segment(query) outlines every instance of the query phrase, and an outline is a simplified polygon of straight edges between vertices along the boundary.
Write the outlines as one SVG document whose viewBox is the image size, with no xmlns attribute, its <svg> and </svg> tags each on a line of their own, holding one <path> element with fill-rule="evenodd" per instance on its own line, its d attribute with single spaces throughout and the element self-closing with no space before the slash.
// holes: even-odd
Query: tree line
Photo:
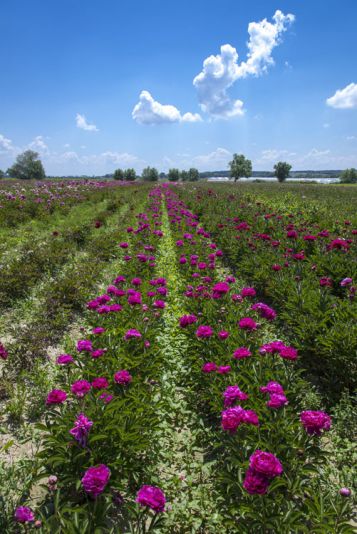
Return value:
<svg viewBox="0 0 357 534">
<path fill-rule="evenodd" d="M 154 167 L 145 167 L 139 177 L 134 168 L 122 169 L 116 169 L 113 175 L 113 180 L 126 181 L 133 181 L 140 179 L 144 181 L 153 182 L 167 179 L 172 182 L 185 181 L 191 182 L 198 181 L 201 176 L 197 168 L 193 168 L 186 170 L 180 170 L 177 168 L 170 168 L 167 174 L 161 173 Z M 0 179 L 6 176 L 17 179 L 41 180 L 47 177 L 38 153 L 31 150 L 27 150 L 18 155 L 14 164 L 5 173 L 0 170 Z M 252 162 L 243 155 L 234 153 L 232 160 L 229 163 L 229 173 L 235 182 L 241 178 L 248 178 L 252 176 Z M 289 176 L 292 167 L 288 162 L 280 161 L 274 165 L 274 174 L 279 182 L 284 182 Z M 357 183 L 357 169 L 351 168 L 343 171 L 340 178 L 340 183 Z"/>
</svg>

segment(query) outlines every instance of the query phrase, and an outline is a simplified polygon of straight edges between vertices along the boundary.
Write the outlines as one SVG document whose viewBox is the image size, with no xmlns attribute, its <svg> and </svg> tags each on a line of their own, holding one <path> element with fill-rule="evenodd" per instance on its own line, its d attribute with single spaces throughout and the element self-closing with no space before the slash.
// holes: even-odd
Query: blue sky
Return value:
<svg viewBox="0 0 357 534">
<path fill-rule="evenodd" d="M 160 0 L 129 2 L 114 0 L 63 0 L 55 2 L 2 0 L 0 10 L 1 53 L 0 58 L 0 169 L 6 169 L 20 151 L 30 147 L 40 152 L 47 174 L 102 174 L 120 167 L 134 166 L 139 172 L 145 165 L 156 165 L 161 171 L 172 167 L 187 168 L 195 166 L 202 170 L 226 169 L 233 152 L 243 153 L 251 159 L 255 170 L 270 170 L 278 159 L 290 161 L 295 169 L 315 169 L 357 167 L 357 71 L 355 30 L 357 22 L 357 2 L 353 0 L 310 0 L 254 1 L 230 0 L 220 3 L 209 0 L 166 2 Z"/>
</svg>

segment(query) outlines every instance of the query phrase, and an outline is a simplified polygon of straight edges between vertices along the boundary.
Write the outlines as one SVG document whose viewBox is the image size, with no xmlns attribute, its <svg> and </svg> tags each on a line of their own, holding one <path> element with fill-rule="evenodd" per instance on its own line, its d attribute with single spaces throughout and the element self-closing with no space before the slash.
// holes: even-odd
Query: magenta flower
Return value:
<svg viewBox="0 0 357 534">
<path fill-rule="evenodd" d="M 67 397 L 67 393 L 65 391 L 57 389 L 53 389 L 48 395 L 46 400 L 46 404 L 48 405 L 55 404 L 61 404 L 65 401 Z"/>
<path fill-rule="evenodd" d="M 274 393 L 270 395 L 270 400 L 265 404 L 270 408 L 277 409 L 283 407 L 283 406 L 288 404 L 288 400 L 284 394 L 278 394 Z"/>
<path fill-rule="evenodd" d="M 244 347 L 240 347 L 234 351 L 233 356 L 234 359 L 243 359 L 251 356 L 252 353 L 251 352 L 248 348 Z"/>
<path fill-rule="evenodd" d="M 74 382 L 71 387 L 71 392 L 76 396 L 79 398 L 83 398 L 90 390 L 91 389 L 91 385 L 88 381 L 84 380 L 79 380 L 75 382 Z"/>
<path fill-rule="evenodd" d="M 166 499 L 164 493 L 160 488 L 154 486 L 144 485 L 140 488 L 137 494 L 136 501 L 138 503 L 142 506 L 146 506 L 155 511 L 156 512 L 163 512 L 166 503 Z"/>
<path fill-rule="evenodd" d="M 197 317 L 194 315 L 185 315 L 181 317 L 180 316 L 179 323 L 181 328 L 184 328 L 193 323 L 197 322 Z"/>
<path fill-rule="evenodd" d="M 142 336 L 140 332 L 138 330 L 134 329 L 130 329 L 125 333 L 124 338 L 126 340 L 128 340 L 136 338 L 141 338 Z"/>
<path fill-rule="evenodd" d="M 276 394 L 280 395 L 284 395 L 284 392 L 283 387 L 277 382 L 271 381 L 265 386 L 260 387 L 260 391 L 263 393 Z"/>
<path fill-rule="evenodd" d="M 4 360 L 7 360 L 8 356 L 8 353 L 2 343 L 0 343 L 0 358 Z"/>
<path fill-rule="evenodd" d="M 280 356 L 284 359 L 292 360 L 296 360 L 298 356 L 298 352 L 295 348 L 288 346 L 290 347 L 283 347 L 279 352 Z"/>
<path fill-rule="evenodd" d="M 220 298 L 229 292 L 230 288 L 229 284 L 226 282 L 219 282 L 215 284 L 212 289 L 212 296 L 214 299 L 218 299 Z"/>
<path fill-rule="evenodd" d="M 351 284 L 352 284 L 353 281 L 352 278 L 346 277 L 348 278 L 344 278 L 340 283 L 340 286 L 343 287 L 347 286 Z"/>
<path fill-rule="evenodd" d="M 84 414 L 80 414 L 74 424 L 74 428 L 72 428 L 69 432 L 77 441 L 81 447 L 85 447 L 87 442 L 87 438 L 90 430 L 94 423 L 88 419 Z"/>
<path fill-rule="evenodd" d="M 219 334 L 218 335 L 219 339 L 224 340 L 228 338 L 229 336 L 229 332 L 225 331 L 221 331 L 217 333 Z"/>
<path fill-rule="evenodd" d="M 101 327 L 96 327 L 92 329 L 92 333 L 98 335 L 99 335 L 105 332 L 106 330 L 105 328 Z"/>
<path fill-rule="evenodd" d="M 104 393 L 100 395 L 99 398 L 101 400 L 105 403 L 103 404 L 109 404 L 112 400 L 114 398 L 113 395 L 107 394 L 108 393 Z"/>
<path fill-rule="evenodd" d="M 77 350 L 80 352 L 84 351 L 88 351 L 89 352 L 93 350 L 92 346 L 92 342 L 89 340 L 79 340 L 77 343 Z"/>
<path fill-rule="evenodd" d="M 88 494 L 95 498 L 99 496 L 104 490 L 110 478 L 111 473 L 109 468 L 103 464 L 98 465 L 98 466 L 87 469 L 81 481 L 84 489 Z"/>
<path fill-rule="evenodd" d="M 202 372 L 207 373 L 215 372 L 217 369 L 217 365 L 213 362 L 206 362 L 202 367 Z"/>
<path fill-rule="evenodd" d="M 94 379 L 93 378 L 92 384 L 91 384 L 94 389 L 104 389 L 108 387 L 109 387 L 109 383 L 107 379 L 104 377 L 98 377 Z"/>
<path fill-rule="evenodd" d="M 130 306 L 138 305 L 142 304 L 142 300 L 141 293 L 136 291 L 133 291 L 128 297 L 128 302 Z"/>
<path fill-rule="evenodd" d="M 165 308 L 166 304 L 164 301 L 160 300 L 156 300 L 155 302 L 154 300 L 153 307 L 157 309 L 161 309 Z"/>
<path fill-rule="evenodd" d="M 283 468 L 279 460 L 272 453 L 266 452 L 260 450 L 256 450 L 251 456 L 249 460 L 249 466 L 255 471 L 268 478 L 273 478 L 279 476 L 283 473 Z"/>
<path fill-rule="evenodd" d="M 326 413 L 321 411 L 303 411 L 300 416 L 300 420 L 307 433 L 310 435 L 321 435 L 323 430 L 329 430 L 331 426 L 331 420 L 330 416 Z"/>
<path fill-rule="evenodd" d="M 15 509 L 14 519 L 19 523 L 23 523 L 32 522 L 36 519 L 35 518 L 34 514 L 30 508 L 25 506 L 20 506 Z"/>
<path fill-rule="evenodd" d="M 121 370 L 117 372 L 116 372 L 114 376 L 114 379 L 116 383 L 121 385 L 125 385 L 129 384 L 132 380 L 132 376 L 130 374 L 127 370 Z"/>
<path fill-rule="evenodd" d="M 270 321 L 274 320 L 277 316 L 276 312 L 272 308 L 267 305 L 263 303 L 256 303 L 251 306 L 251 310 L 256 310 L 262 318 L 264 318 Z"/>
<path fill-rule="evenodd" d="M 351 494 L 351 490 L 349 488 L 343 487 L 339 490 L 339 494 L 344 497 L 349 497 Z"/>
<path fill-rule="evenodd" d="M 210 338 L 213 334 L 214 333 L 212 328 L 210 326 L 202 325 L 198 327 L 198 328 L 196 331 L 196 336 L 199 338 Z"/>
<path fill-rule="evenodd" d="M 225 365 L 227 366 L 219 366 L 217 370 L 218 373 L 221 374 L 228 374 L 231 370 L 231 366 L 229 365 Z"/>
<path fill-rule="evenodd" d="M 62 354 L 57 357 L 56 362 L 59 365 L 66 365 L 70 364 L 74 362 L 74 360 L 72 356 L 68 354 Z"/>
<path fill-rule="evenodd" d="M 252 297 L 256 296 L 256 290 L 252 287 L 244 287 L 241 291 L 241 296 L 244 298 L 248 297 Z"/>
<path fill-rule="evenodd" d="M 249 317 L 245 317 L 247 318 L 242 318 L 238 323 L 239 328 L 244 330 L 251 331 L 256 330 L 258 326 L 256 322 L 251 318 Z"/>
<path fill-rule="evenodd" d="M 270 483 L 270 479 L 269 479 L 258 472 L 249 467 L 246 473 L 245 478 L 243 484 L 243 488 L 250 494 L 258 494 L 262 495 L 266 493 Z"/>
<path fill-rule="evenodd" d="M 230 433 L 234 433 L 238 428 L 241 424 L 250 424 L 258 427 L 259 423 L 258 418 L 255 412 L 251 410 L 245 410 L 240 406 L 235 406 L 224 410 L 221 414 L 221 423 L 223 430 L 229 431 Z"/>
<path fill-rule="evenodd" d="M 107 349 L 98 349 L 91 351 L 91 353 L 90 354 L 93 359 L 95 359 L 99 358 L 105 354 L 106 350 Z"/>
<path fill-rule="evenodd" d="M 232 385 L 234 386 L 228 386 L 224 392 L 223 393 L 224 403 L 224 407 L 229 407 L 233 405 L 237 400 L 243 401 L 248 399 L 248 395 L 240 390 L 240 388 L 236 385 Z"/>
</svg>

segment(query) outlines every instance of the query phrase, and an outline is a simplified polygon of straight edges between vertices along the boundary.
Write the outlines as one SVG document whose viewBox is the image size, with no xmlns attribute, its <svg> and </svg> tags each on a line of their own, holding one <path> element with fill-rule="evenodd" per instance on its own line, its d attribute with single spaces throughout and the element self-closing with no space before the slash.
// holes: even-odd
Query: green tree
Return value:
<svg viewBox="0 0 357 534">
<path fill-rule="evenodd" d="M 134 168 L 129 168 L 124 171 L 124 179 L 127 181 L 135 181 L 137 177 L 136 172 Z"/>
<path fill-rule="evenodd" d="M 274 174 L 278 180 L 280 182 L 284 182 L 289 175 L 290 171 L 292 167 L 289 163 L 280 161 L 274 165 Z"/>
<path fill-rule="evenodd" d="M 5 177 L 5 173 L 1 170 L 0 171 L 0 179 L 4 178 Z"/>
<path fill-rule="evenodd" d="M 180 173 L 179 169 L 175 168 L 170 168 L 168 172 L 168 180 L 172 182 L 176 182 L 178 181 L 180 177 Z"/>
<path fill-rule="evenodd" d="M 181 181 L 186 182 L 184 181 L 189 181 L 189 172 L 185 170 L 182 170 L 181 173 Z"/>
<path fill-rule="evenodd" d="M 189 181 L 198 181 L 199 179 L 199 173 L 198 169 L 194 168 L 190 168 L 188 172 L 189 177 Z"/>
<path fill-rule="evenodd" d="M 18 155 L 14 164 L 14 165 L 7 170 L 7 174 L 11 177 L 18 179 L 27 179 L 40 180 L 46 177 L 44 169 L 42 163 L 39 158 L 39 155 L 36 151 L 28 150 Z"/>
<path fill-rule="evenodd" d="M 252 165 L 251 160 L 246 159 L 243 154 L 238 155 L 237 153 L 233 154 L 233 159 L 229 163 L 230 170 L 230 174 L 234 179 L 235 182 L 242 177 L 250 177 L 252 173 Z"/>
<path fill-rule="evenodd" d="M 124 171 L 121 169 L 116 169 L 113 176 L 114 180 L 118 180 L 123 181 L 124 179 Z"/>
<path fill-rule="evenodd" d="M 343 183 L 357 183 L 357 170 L 354 168 L 350 168 L 343 171 L 341 176 L 340 178 L 340 182 Z"/>
<path fill-rule="evenodd" d="M 158 181 L 159 174 L 157 169 L 153 167 L 149 167 L 144 168 L 142 172 L 142 180 L 147 181 Z"/>
</svg>

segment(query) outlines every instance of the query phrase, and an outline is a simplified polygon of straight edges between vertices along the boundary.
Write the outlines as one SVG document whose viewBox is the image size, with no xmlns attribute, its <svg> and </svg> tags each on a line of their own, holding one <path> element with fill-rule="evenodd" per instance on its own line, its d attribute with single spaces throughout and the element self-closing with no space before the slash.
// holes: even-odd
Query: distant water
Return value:
<svg viewBox="0 0 357 534">
<path fill-rule="evenodd" d="M 314 182 L 322 184 L 339 183 L 339 178 L 289 178 L 285 181 L 292 183 L 301 181 L 310 182 Z M 271 182 L 277 182 L 277 179 L 274 177 L 251 177 L 249 178 L 241 178 L 240 181 L 253 182 L 256 180 Z M 232 181 L 225 177 L 212 177 L 206 181 L 213 182 L 228 182 Z"/>
</svg>

